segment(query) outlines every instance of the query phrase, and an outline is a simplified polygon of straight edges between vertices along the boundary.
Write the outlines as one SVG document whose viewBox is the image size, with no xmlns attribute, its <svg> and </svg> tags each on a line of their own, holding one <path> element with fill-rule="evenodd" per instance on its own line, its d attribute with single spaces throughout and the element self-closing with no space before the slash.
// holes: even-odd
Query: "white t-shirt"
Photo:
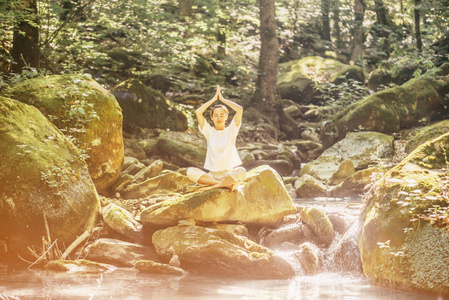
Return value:
<svg viewBox="0 0 449 300">
<path fill-rule="evenodd" d="M 228 126 L 223 130 L 216 130 L 216 128 L 209 125 L 209 124 L 206 120 L 201 132 L 205 137 L 207 141 L 207 150 L 204 168 L 210 171 L 214 172 L 226 170 L 230 170 L 242 164 L 242 162 L 238 154 L 236 146 L 236 139 L 240 126 L 237 127 L 233 118 L 229 126 Z"/>
</svg>

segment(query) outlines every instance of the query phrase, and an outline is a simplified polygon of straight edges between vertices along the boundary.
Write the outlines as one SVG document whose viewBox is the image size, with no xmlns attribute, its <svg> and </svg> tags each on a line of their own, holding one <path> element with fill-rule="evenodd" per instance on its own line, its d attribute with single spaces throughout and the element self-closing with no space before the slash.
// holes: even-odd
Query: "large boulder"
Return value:
<svg viewBox="0 0 449 300">
<path fill-rule="evenodd" d="M 146 247 L 139 244 L 136 244 L 114 239 L 106 238 L 100 238 L 92 244 L 85 248 L 83 253 L 88 260 L 111 264 L 117 266 L 133 267 L 138 260 L 153 259 L 157 258 L 157 254 L 150 247 Z"/>
<path fill-rule="evenodd" d="M 292 199 L 286 190 L 281 178 L 273 169 L 268 166 L 262 166 L 249 171 L 245 180 L 243 180 L 233 192 L 227 189 L 216 189 L 205 192 L 198 192 L 181 195 L 175 200 L 162 202 L 149 207 L 141 213 L 141 221 L 145 224 L 172 226 L 178 224 L 178 220 L 191 219 L 208 222 L 231 222 L 239 221 L 245 223 L 273 226 L 279 225 L 282 221 L 283 216 L 289 214 L 296 212 Z"/>
<path fill-rule="evenodd" d="M 358 171 L 345 179 L 345 180 L 336 186 L 332 191 L 332 197 L 359 197 L 365 193 L 365 189 L 368 185 L 374 181 L 374 177 L 376 174 L 381 172 L 381 170 L 375 167 L 374 168 L 370 168 Z"/>
<path fill-rule="evenodd" d="M 42 245 L 42 238 L 47 236 L 45 221 L 46 218 L 52 241 L 58 240 L 59 245 L 69 245 L 84 231 L 92 228 L 97 218 L 100 206 L 100 202 L 86 164 L 81 154 L 75 146 L 52 124 L 34 107 L 19 102 L 8 98 L 0 97 L 0 238 L 5 239 L 9 255 L 14 255 L 18 254 L 25 259 L 32 259 L 27 247 L 35 247 L 38 252 Z"/>
<path fill-rule="evenodd" d="M 317 159 L 306 164 L 300 171 L 300 175 L 308 174 L 313 176 L 318 179 L 328 182 L 335 181 L 335 174 L 341 170 L 342 165 L 350 161 L 356 170 L 365 169 L 373 165 L 377 165 L 383 160 L 387 160 L 392 158 L 394 153 L 394 138 L 388 135 L 376 132 L 370 132 L 364 131 L 362 132 L 349 132 L 345 138 L 323 152 Z M 346 174 L 348 176 L 353 174 Z"/>
<path fill-rule="evenodd" d="M 406 64 L 408 65 L 396 66 L 395 67 L 394 71 L 389 70 L 381 68 L 373 70 L 369 75 L 367 84 L 369 89 L 375 91 L 380 89 L 384 89 L 392 85 L 401 85 L 410 80 L 414 77 L 415 71 L 421 68 L 418 64 Z"/>
<path fill-rule="evenodd" d="M 328 82 L 332 80 L 338 82 L 343 77 L 350 79 L 354 79 L 363 82 L 364 78 L 363 72 L 359 67 L 346 65 L 336 60 L 328 58 L 324 58 L 317 56 L 309 56 L 299 60 L 295 60 L 280 64 L 278 69 L 279 73 L 277 83 L 277 90 L 283 99 L 289 99 L 301 104 L 308 104 L 314 99 L 314 85 Z M 363 78 L 359 78 L 361 75 Z"/>
<path fill-rule="evenodd" d="M 437 138 L 418 147 L 399 164 L 388 172 L 379 180 L 373 186 L 364 198 L 366 204 L 360 218 L 361 229 L 358 242 L 360 250 L 364 273 L 377 285 L 405 290 L 438 294 L 442 296 L 449 295 L 449 258 L 447 251 L 449 244 L 448 220 L 447 215 L 449 186 L 447 168 L 449 148 L 449 132 Z"/>
<path fill-rule="evenodd" d="M 194 166 L 199 168 L 203 167 L 207 150 L 207 146 L 205 138 L 201 135 L 188 133 L 167 131 L 163 131 L 159 136 L 157 143 L 157 151 L 161 154 L 169 157 L 172 162 L 182 167 L 187 167 Z"/>
<path fill-rule="evenodd" d="M 168 172 L 166 173 L 146 180 L 140 183 L 131 184 L 124 189 L 121 194 L 121 197 L 125 199 L 133 199 L 140 198 L 148 196 L 155 194 L 159 194 L 163 193 L 167 194 L 174 193 L 179 193 L 184 192 L 187 188 L 195 183 L 191 181 L 188 177 L 177 172 Z"/>
<path fill-rule="evenodd" d="M 353 104 L 336 115 L 333 120 L 325 125 L 321 133 L 321 138 L 325 149 L 330 147 L 345 137 L 347 133 L 358 130 L 373 131 L 389 134 L 390 133 L 397 132 L 401 129 L 419 125 L 423 119 L 430 120 L 434 120 L 441 119 L 444 114 L 448 112 L 449 100 L 445 95 L 449 92 L 449 76 L 432 78 L 428 77 L 411 80 L 403 85 L 381 91 L 373 94 L 364 99 Z"/>
<path fill-rule="evenodd" d="M 65 134 L 74 140 L 75 145 L 81 149 L 87 156 L 86 160 L 90 173 L 98 192 L 103 193 L 119 178 L 124 158 L 124 150 L 122 132 L 122 115 L 121 110 L 114 96 L 89 77 L 84 75 L 53 75 L 40 77 L 24 81 L 12 87 L 11 92 L 14 98 L 22 102 L 35 106 Z"/>
<path fill-rule="evenodd" d="M 423 128 L 417 131 L 415 135 L 408 140 L 405 146 L 405 152 L 410 153 L 419 146 L 424 143 L 438 137 L 447 132 L 449 132 L 449 120 L 444 120 Z"/>
<path fill-rule="evenodd" d="M 244 237 L 233 234 L 226 231 L 196 226 L 176 226 L 161 230 L 153 234 L 152 240 L 157 252 L 164 261 L 170 261 L 175 255 L 178 256 L 181 268 L 190 271 L 208 274 L 245 277 L 280 278 L 289 278 L 294 276 L 294 271 L 290 265 L 284 260 L 276 255 L 269 249 L 255 243 Z"/>
<path fill-rule="evenodd" d="M 117 99 L 123 111 L 123 130 L 129 132 L 134 132 L 138 127 L 143 128 L 158 128 L 166 130 L 184 131 L 188 128 L 186 115 L 174 107 L 165 97 L 162 93 L 150 87 L 145 86 L 139 79 L 129 79 L 114 87 L 113 94 Z"/>
</svg>

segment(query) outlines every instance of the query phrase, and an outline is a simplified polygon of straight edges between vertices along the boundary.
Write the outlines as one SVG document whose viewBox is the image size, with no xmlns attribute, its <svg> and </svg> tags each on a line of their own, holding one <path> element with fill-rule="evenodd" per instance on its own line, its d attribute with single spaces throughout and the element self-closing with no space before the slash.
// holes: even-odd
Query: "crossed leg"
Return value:
<svg viewBox="0 0 449 300">
<path fill-rule="evenodd" d="M 217 188 L 221 188 L 221 187 L 230 189 L 232 191 L 234 190 L 237 182 L 231 177 L 233 176 L 228 175 L 225 177 L 220 181 L 219 181 L 215 179 L 210 175 L 206 173 L 207 174 L 203 174 L 198 180 L 198 183 L 201 184 L 207 185 L 207 186 L 200 189 L 200 191 L 205 191 Z"/>
</svg>

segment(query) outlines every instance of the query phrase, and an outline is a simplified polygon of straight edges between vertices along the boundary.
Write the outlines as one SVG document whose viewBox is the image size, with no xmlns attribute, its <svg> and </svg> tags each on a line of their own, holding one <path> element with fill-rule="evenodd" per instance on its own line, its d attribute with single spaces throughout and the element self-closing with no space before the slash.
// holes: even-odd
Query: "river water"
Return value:
<svg viewBox="0 0 449 300">
<path fill-rule="evenodd" d="M 86 275 L 59 273 L 43 271 L 20 271 L 7 274 L 0 273 L 0 299 L 150 299 L 158 300 L 209 299 L 213 300 L 230 299 L 261 300 L 281 299 L 279 300 L 314 299 L 364 299 L 413 300 L 442 299 L 435 296 L 413 294 L 376 287 L 364 275 L 357 273 L 334 273 L 326 272 L 313 276 L 297 276 L 289 280 L 273 279 L 268 280 L 231 278 L 196 275 L 191 274 L 183 276 L 157 275 L 141 273 L 132 268 L 120 268 L 113 272 L 100 275 Z M 352 200 L 328 199 L 296 200 L 297 203 L 315 206 L 322 208 L 329 212 L 344 214 L 349 219 L 356 218 L 360 210 L 360 199 Z"/>
<path fill-rule="evenodd" d="M 216 300 L 227 299 L 263 300 L 274 299 L 364 299 L 415 300 L 438 299 L 437 297 L 412 294 L 375 287 L 367 278 L 359 274 L 323 273 L 316 276 L 300 276 L 287 280 L 252 280 L 192 275 L 188 275 L 181 277 L 165 275 L 158 275 L 144 274 L 132 269 L 122 268 L 108 274 L 87 276 L 83 275 L 49 273 L 42 271 L 23 272 L 14 274 L 0 275 L 0 299 L 152 299 L 156 300 L 187 299 L 212 299 Z"/>
</svg>

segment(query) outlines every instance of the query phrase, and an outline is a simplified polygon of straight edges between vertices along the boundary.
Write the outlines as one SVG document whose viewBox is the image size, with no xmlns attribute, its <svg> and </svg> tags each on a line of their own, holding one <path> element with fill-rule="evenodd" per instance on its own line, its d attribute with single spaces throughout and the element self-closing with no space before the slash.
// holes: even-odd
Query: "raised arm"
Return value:
<svg viewBox="0 0 449 300">
<path fill-rule="evenodd" d="M 234 102 L 231 101 L 224 98 L 219 87 L 217 88 L 218 92 L 218 99 L 233 109 L 236 113 L 234 117 L 235 124 L 238 128 L 240 126 L 242 118 L 243 111 L 243 107 Z"/>
<path fill-rule="evenodd" d="M 207 109 L 210 106 L 217 100 L 219 95 L 219 91 L 217 87 L 217 90 L 212 99 L 211 99 L 199 107 L 195 112 L 198 122 L 200 129 L 203 129 L 205 123 L 205 119 L 203 115 L 203 114 Z"/>
</svg>

